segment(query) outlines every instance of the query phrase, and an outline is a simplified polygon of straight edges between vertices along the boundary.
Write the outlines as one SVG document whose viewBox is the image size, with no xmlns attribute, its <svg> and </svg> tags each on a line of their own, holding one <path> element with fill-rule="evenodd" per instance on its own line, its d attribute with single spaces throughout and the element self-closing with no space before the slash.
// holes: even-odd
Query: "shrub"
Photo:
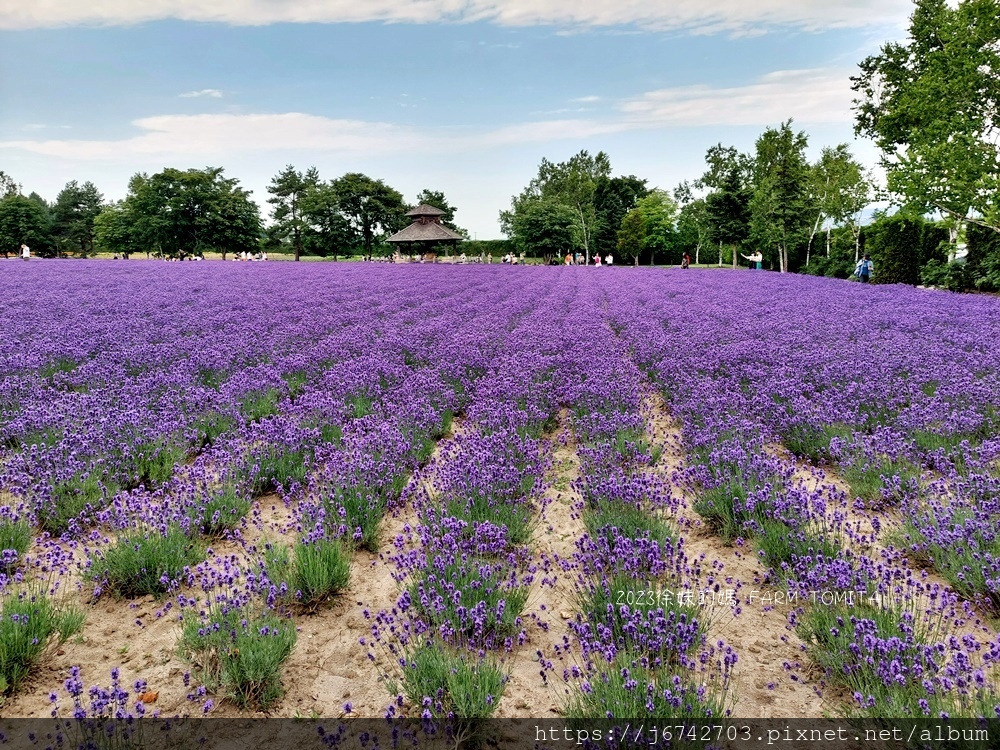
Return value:
<svg viewBox="0 0 1000 750">
<path fill-rule="evenodd" d="M 350 580 L 350 556 L 340 542 L 321 538 L 311 541 L 302 541 L 295 547 L 294 555 L 290 555 L 288 546 L 265 545 L 265 570 L 269 580 L 278 587 L 283 583 L 287 584 L 287 592 L 283 598 L 287 601 L 294 596 L 306 610 L 315 611 L 319 605 L 337 595 L 346 588 Z"/>
<path fill-rule="evenodd" d="M 726 715 L 728 695 L 728 683 L 724 680 L 706 683 L 689 674 L 673 673 L 669 670 L 653 671 L 641 665 L 640 660 L 622 654 L 605 671 L 589 676 L 587 690 L 576 693 L 570 700 L 563 715 L 570 719 L 592 719 L 596 717 L 611 719 L 704 719 L 719 718 Z"/>
<path fill-rule="evenodd" d="M 405 695 L 412 705 L 426 710 L 432 718 L 446 718 L 454 721 L 446 728 L 458 746 L 475 747 L 480 743 L 485 720 L 494 714 L 502 697 L 509 677 L 492 656 L 479 656 L 450 651 L 440 644 L 422 643 L 409 649 L 400 661 L 401 671 L 401 684 L 391 679 L 386 684 L 392 693 Z"/>
<path fill-rule="evenodd" d="M 583 516 L 584 524 L 592 537 L 606 539 L 612 547 L 617 536 L 634 539 L 647 537 L 658 544 L 661 550 L 674 547 L 677 535 L 671 525 L 663 518 L 641 507 L 608 500 L 601 500 L 585 509 Z"/>
<path fill-rule="evenodd" d="M 14 692 L 32 669 L 53 634 L 57 634 L 61 643 L 81 628 L 84 617 L 83 613 L 72 608 L 61 608 L 41 591 L 23 591 L 8 594 L 0 600 L 0 696 Z"/>
<path fill-rule="evenodd" d="M 263 391 L 251 391 L 242 398 L 240 405 L 240 410 L 248 422 L 256 422 L 273 415 L 277 414 L 279 410 L 278 406 L 282 393 L 276 388 L 269 388 Z"/>
<path fill-rule="evenodd" d="M 67 480 L 57 482 L 50 487 L 49 502 L 39 509 L 36 514 L 40 527 L 54 535 L 60 535 L 68 529 L 71 522 L 79 518 L 88 508 L 97 510 L 103 507 L 105 498 L 116 493 L 118 488 L 113 485 L 105 486 L 95 473 L 79 472 Z"/>
<path fill-rule="evenodd" d="M 192 617 L 183 621 L 180 645 L 182 650 L 193 656 L 198 656 L 206 682 L 213 688 L 220 687 L 236 705 L 243 707 L 256 707 L 264 711 L 282 696 L 281 669 L 296 642 L 296 631 L 293 623 L 270 612 L 256 614 L 248 608 L 232 608 L 228 610 L 213 603 L 205 622 Z"/>
<path fill-rule="evenodd" d="M 164 534 L 157 529 L 138 529 L 122 534 L 114 545 L 95 558 L 89 574 L 95 581 L 106 586 L 119 597 L 130 598 L 151 594 L 161 594 L 168 591 L 185 569 L 204 558 L 204 549 L 175 526 L 170 526 Z"/>
<path fill-rule="evenodd" d="M 920 277 L 922 285 L 958 292 L 967 288 L 968 282 L 965 265 L 958 262 L 947 263 L 935 258 L 930 260 L 921 268 Z"/>
<path fill-rule="evenodd" d="M 295 449 L 284 445 L 276 444 L 262 446 L 258 462 L 259 469 L 252 483 L 252 492 L 256 495 L 265 494 L 276 491 L 280 487 L 287 489 L 294 483 L 300 484 L 304 481 L 307 473 L 306 458 L 306 450 L 302 448 Z"/>
<path fill-rule="evenodd" d="M 0 517 L 0 572 L 10 571 L 16 564 L 17 559 L 25 553 L 31 544 L 31 527 L 24 518 L 15 519 L 8 517 Z"/>
<path fill-rule="evenodd" d="M 252 507 L 252 500 L 244 489 L 232 482 L 223 482 L 222 484 L 208 488 L 204 500 L 204 504 L 198 505 L 191 509 L 189 516 L 194 527 L 207 536 L 220 536 L 236 528 Z"/>
</svg>

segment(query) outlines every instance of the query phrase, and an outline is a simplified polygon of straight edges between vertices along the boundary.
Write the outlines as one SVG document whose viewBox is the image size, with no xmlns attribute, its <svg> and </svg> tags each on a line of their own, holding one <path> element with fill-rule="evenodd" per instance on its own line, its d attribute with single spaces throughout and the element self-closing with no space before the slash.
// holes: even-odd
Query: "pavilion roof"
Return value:
<svg viewBox="0 0 1000 750">
<path fill-rule="evenodd" d="M 446 212 L 434 206 L 427 204 L 422 204 L 407 212 L 406 215 L 415 217 L 424 216 L 442 216 L 446 214 Z"/>
<path fill-rule="evenodd" d="M 386 239 L 387 242 L 420 242 L 465 240 L 463 236 L 438 223 L 422 223 L 416 222 Z"/>
</svg>

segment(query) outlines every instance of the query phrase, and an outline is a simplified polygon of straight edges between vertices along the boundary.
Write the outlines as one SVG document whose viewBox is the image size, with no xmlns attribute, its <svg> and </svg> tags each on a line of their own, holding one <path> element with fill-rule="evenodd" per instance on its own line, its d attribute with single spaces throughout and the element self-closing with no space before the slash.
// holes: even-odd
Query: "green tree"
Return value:
<svg viewBox="0 0 1000 750">
<path fill-rule="evenodd" d="M 860 236 L 860 213 L 871 201 L 871 181 L 863 167 L 852 155 L 847 144 L 840 144 L 834 148 L 824 147 L 819 159 L 810 169 L 808 185 L 808 203 L 813 206 L 814 221 L 810 230 L 806 253 L 806 265 L 810 263 L 814 238 L 825 222 L 827 227 L 826 236 L 826 257 L 830 257 L 830 241 L 832 225 L 850 225 L 856 241 L 856 254 L 859 250 Z"/>
<path fill-rule="evenodd" d="M 259 208 L 249 197 L 249 193 L 238 186 L 238 180 L 223 177 L 223 169 L 210 167 L 202 170 L 190 169 L 185 171 L 169 168 L 151 176 L 137 174 L 131 179 L 124 207 L 124 215 L 131 223 L 129 229 L 132 237 L 148 251 L 152 248 L 157 254 L 173 257 L 202 254 L 206 251 L 220 252 L 224 259 L 229 252 L 255 251 L 259 248 L 262 232 Z"/>
<path fill-rule="evenodd" d="M 572 252 L 579 246 L 581 229 L 578 215 L 572 208 L 553 200 L 541 200 L 530 203 L 517 213 L 512 231 L 512 238 L 516 246 L 527 254 L 542 256 L 546 265 L 556 258 Z"/>
<path fill-rule="evenodd" d="M 638 266 L 640 256 L 646 246 L 647 236 L 646 221 L 640 208 L 630 210 L 623 219 L 618 235 L 618 251 L 621 256 L 633 258 L 634 265 Z"/>
<path fill-rule="evenodd" d="M 428 189 L 424 189 L 416 197 L 417 205 L 421 205 L 426 204 L 437 208 L 445 212 L 441 217 L 442 224 L 467 238 L 469 235 L 467 231 L 454 223 L 454 216 L 457 209 L 448 202 L 443 192 Z"/>
<path fill-rule="evenodd" d="M 700 250 L 703 244 L 708 240 L 709 230 L 707 207 L 704 198 L 694 198 L 694 187 L 687 181 L 683 181 L 674 190 L 674 197 L 680 208 L 677 223 L 676 243 L 679 257 L 686 252 L 694 255 L 696 265 L 700 262 Z"/>
<path fill-rule="evenodd" d="M 48 222 L 41 206 L 35 201 L 18 194 L 9 194 L 0 199 L 0 252 L 17 254 L 22 243 L 27 244 L 33 252 L 43 257 L 51 257 L 54 248 Z"/>
<path fill-rule="evenodd" d="M 94 184 L 89 181 L 80 186 L 75 180 L 68 183 L 58 195 L 51 209 L 52 229 L 59 252 L 77 252 L 83 257 L 94 252 L 94 222 L 103 209 L 103 197 Z"/>
<path fill-rule="evenodd" d="M 755 181 L 750 206 L 752 239 L 760 246 L 773 250 L 777 256 L 780 270 L 786 273 L 789 269 L 790 249 L 804 242 L 808 234 L 809 215 L 812 207 L 808 201 L 809 166 L 805 156 L 807 138 L 804 132 L 793 133 L 790 119 L 778 129 L 768 128 L 756 141 Z"/>
<path fill-rule="evenodd" d="M 142 251 L 142 246 L 133 233 L 134 219 L 127 214 L 128 210 L 123 200 L 105 207 L 95 218 L 93 223 L 94 243 L 95 248 L 101 251 L 120 254 L 126 259 L 131 255 Z"/>
<path fill-rule="evenodd" d="M 306 223 L 305 242 L 310 253 L 326 257 L 331 257 L 335 260 L 341 255 L 350 255 L 362 249 L 361 239 L 341 210 L 338 193 L 330 183 L 320 183 L 303 195 L 302 207 L 303 217 Z"/>
<path fill-rule="evenodd" d="M 543 158 L 537 174 L 521 194 L 511 199 L 511 210 L 500 212 L 500 222 L 502 231 L 509 236 L 513 236 L 517 215 L 534 203 L 543 200 L 554 201 L 571 209 L 577 217 L 579 242 L 589 263 L 598 218 L 595 203 L 595 198 L 598 182 L 602 177 L 609 178 L 611 169 L 610 160 L 606 153 L 600 152 L 592 156 L 585 149 L 564 162 L 554 163 Z"/>
<path fill-rule="evenodd" d="M 705 197 L 705 216 L 708 240 L 719 244 L 719 266 L 723 261 L 723 247 L 729 248 L 735 265 L 736 248 L 747 238 L 749 231 L 750 182 L 753 169 L 753 160 L 733 147 L 724 147 L 720 144 L 710 148 L 706 155 L 707 171 L 695 186 L 711 188 L 711 192 Z"/>
<path fill-rule="evenodd" d="M 644 228 L 643 250 L 650 253 L 650 265 L 654 265 L 657 253 L 664 255 L 668 254 L 676 244 L 677 237 L 676 228 L 678 213 L 677 203 L 670 194 L 662 190 L 656 189 L 637 201 L 636 209 L 642 217 Z"/>
<path fill-rule="evenodd" d="M 852 79 L 852 87 L 859 96 L 855 100 L 856 132 L 874 140 L 882 152 L 881 163 L 886 173 L 888 188 L 906 208 L 920 214 L 934 208 L 960 222 L 980 223 L 1000 232 L 1000 118 L 1000 14 L 996 0 L 960 0 L 954 8 L 944 0 L 917 0 L 910 21 L 908 41 L 887 44 L 860 64 L 860 74 Z"/>
<path fill-rule="evenodd" d="M 304 173 L 296 171 L 292 165 L 287 165 L 285 169 L 273 178 L 267 190 L 273 196 L 267 200 L 273 206 L 271 214 L 275 223 L 269 230 L 269 236 L 279 243 L 288 239 L 294 249 L 295 260 L 299 262 L 303 249 L 303 235 L 307 228 L 307 222 L 303 215 L 302 204 L 307 198 L 308 193 L 319 185 L 319 174 L 315 167 L 311 168 Z"/>
<path fill-rule="evenodd" d="M 603 176 L 598 178 L 595 190 L 594 201 L 596 220 L 592 244 L 593 254 L 603 256 L 609 254 L 617 254 L 618 244 L 618 232 L 625 215 L 636 206 L 638 200 L 649 193 L 645 180 L 631 175 L 611 178 Z"/>
<path fill-rule="evenodd" d="M 406 207 L 402 194 L 383 182 L 360 173 L 348 173 L 330 183 L 340 213 L 346 222 L 350 231 L 357 239 L 366 259 L 371 260 L 375 243 L 385 236 L 401 229 L 406 225 Z"/>
<path fill-rule="evenodd" d="M 0 171 L 0 198 L 12 195 L 20 194 L 21 186 L 11 177 L 1 170 Z"/>
</svg>

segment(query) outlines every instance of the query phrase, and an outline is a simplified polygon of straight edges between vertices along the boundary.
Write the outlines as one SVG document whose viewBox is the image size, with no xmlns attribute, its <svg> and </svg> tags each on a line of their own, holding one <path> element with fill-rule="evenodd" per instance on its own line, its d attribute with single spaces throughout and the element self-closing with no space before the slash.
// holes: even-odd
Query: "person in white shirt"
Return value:
<svg viewBox="0 0 1000 750">
<path fill-rule="evenodd" d="M 21 248 L 21 256 L 24 260 L 28 260 L 30 257 L 30 248 L 26 244 L 22 243 Z"/>
<path fill-rule="evenodd" d="M 609 253 L 605 258 L 605 264 L 609 266 L 613 264 L 613 258 L 611 254 Z"/>
</svg>

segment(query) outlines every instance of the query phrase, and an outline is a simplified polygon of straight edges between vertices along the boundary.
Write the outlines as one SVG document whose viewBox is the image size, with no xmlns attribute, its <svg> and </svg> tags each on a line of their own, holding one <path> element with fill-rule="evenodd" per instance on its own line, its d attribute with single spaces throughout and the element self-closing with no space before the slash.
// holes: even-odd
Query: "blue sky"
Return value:
<svg viewBox="0 0 1000 750">
<path fill-rule="evenodd" d="M 849 78 L 858 62 L 888 40 L 901 37 L 911 8 L 909 0 L 672 0 L 417 0 L 284 0 L 87 0 L 48 0 L 0 10 L 0 169 L 51 201 L 68 180 L 92 180 L 110 200 L 124 197 L 130 175 L 170 167 L 223 166 L 268 210 L 266 184 L 285 165 L 316 166 L 325 180 L 356 170 L 383 179 L 412 201 L 421 188 L 441 189 L 458 209 L 456 220 L 478 238 L 500 237 L 497 215 L 533 176 L 542 157 L 559 162 L 582 149 L 608 151 L 615 173 L 641 176 L 665 189 L 702 174 L 705 149 L 720 141 L 750 152 L 760 131 L 790 118 L 809 134 L 812 156 L 823 146 L 848 141 L 861 160 L 874 165 L 875 150 L 853 136 Z"/>
</svg>

